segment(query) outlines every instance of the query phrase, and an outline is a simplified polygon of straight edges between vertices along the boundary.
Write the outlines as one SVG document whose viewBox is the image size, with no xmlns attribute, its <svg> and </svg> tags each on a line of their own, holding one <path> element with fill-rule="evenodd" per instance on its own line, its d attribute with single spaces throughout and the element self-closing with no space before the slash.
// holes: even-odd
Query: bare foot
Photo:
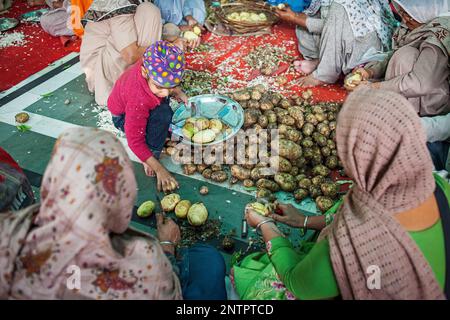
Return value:
<svg viewBox="0 0 450 320">
<path fill-rule="evenodd" d="M 45 0 L 28 0 L 27 2 L 29 6 L 37 6 L 46 4 Z"/>
<path fill-rule="evenodd" d="M 303 74 L 308 75 L 315 71 L 316 70 L 319 63 L 319 60 L 317 59 L 313 60 L 304 60 L 298 61 L 298 60 L 294 62 L 294 67 L 296 71 Z"/>
<path fill-rule="evenodd" d="M 144 169 L 145 172 L 147 176 L 151 177 L 155 177 L 155 172 L 150 166 L 145 163 L 143 163 Z"/>
<path fill-rule="evenodd" d="M 299 84 L 300 86 L 305 87 L 312 87 L 319 86 L 325 84 L 325 83 L 315 78 L 314 77 L 312 74 L 309 75 L 300 79 Z"/>
</svg>

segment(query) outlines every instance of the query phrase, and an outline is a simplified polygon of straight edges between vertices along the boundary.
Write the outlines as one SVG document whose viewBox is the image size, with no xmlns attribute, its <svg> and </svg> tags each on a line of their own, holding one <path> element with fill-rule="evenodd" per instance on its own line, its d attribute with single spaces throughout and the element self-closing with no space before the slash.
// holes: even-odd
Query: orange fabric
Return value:
<svg viewBox="0 0 450 320">
<path fill-rule="evenodd" d="M 93 1 L 94 0 L 72 0 L 71 3 L 71 20 L 72 28 L 74 32 L 77 36 L 82 37 L 84 33 L 84 29 L 81 23 L 81 19 L 85 14 L 91 5 Z"/>
<path fill-rule="evenodd" d="M 400 224 L 408 231 L 413 232 L 424 230 L 429 228 L 435 224 L 440 218 L 440 214 L 437 202 L 434 195 L 432 195 L 422 204 L 418 207 L 398 214 L 395 217 Z"/>
</svg>

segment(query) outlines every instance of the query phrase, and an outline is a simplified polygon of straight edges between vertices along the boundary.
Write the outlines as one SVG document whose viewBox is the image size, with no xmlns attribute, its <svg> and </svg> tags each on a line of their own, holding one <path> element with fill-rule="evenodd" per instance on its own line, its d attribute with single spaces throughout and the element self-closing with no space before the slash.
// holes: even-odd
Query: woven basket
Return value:
<svg viewBox="0 0 450 320">
<path fill-rule="evenodd" d="M 279 19 L 276 15 L 268 6 L 263 3 L 242 1 L 243 2 L 235 3 L 223 4 L 220 9 L 217 10 L 216 14 L 218 19 L 225 25 L 232 30 L 238 33 L 248 33 L 257 32 L 269 27 L 277 23 Z M 247 22 L 231 20 L 227 18 L 229 14 L 236 12 L 239 13 L 244 11 L 258 14 L 263 13 L 267 16 L 267 20 L 263 22 Z"/>
</svg>

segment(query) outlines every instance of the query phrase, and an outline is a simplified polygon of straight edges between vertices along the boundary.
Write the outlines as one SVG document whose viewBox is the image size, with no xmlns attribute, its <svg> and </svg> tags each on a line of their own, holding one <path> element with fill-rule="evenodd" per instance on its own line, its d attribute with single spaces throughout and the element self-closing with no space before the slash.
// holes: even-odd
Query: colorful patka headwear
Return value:
<svg viewBox="0 0 450 320">
<path fill-rule="evenodd" d="M 166 88 L 171 88 L 180 85 L 184 73 L 185 59 L 183 51 L 175 45 L 166 41 L 158 41 L 147 48 L 144 54 L 143 64 L 146 70 L 148 77 L 154 80 L 159 85 Z"/>
</svg>

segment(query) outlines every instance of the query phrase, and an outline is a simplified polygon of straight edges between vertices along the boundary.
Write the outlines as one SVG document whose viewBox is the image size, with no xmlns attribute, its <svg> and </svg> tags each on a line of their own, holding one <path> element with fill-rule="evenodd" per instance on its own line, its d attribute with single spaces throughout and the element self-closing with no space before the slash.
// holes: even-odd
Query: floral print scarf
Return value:
<svg viewBox="0 0 450 320">
<path fill-rule="evenodd" d="M 179 282 L 157 239 L 122 235 L 128 226 L 136 196 L 136 184 L 132 164 L 119 140 L 108 132 L 91 128 L 76 128 L 64 132 L 57 141 L 49 164 L 44 175 L 41 190 L 41 204 L 15 214 L 6 214 L 0 218 L 0 298 L 29 299 L 181 299 L 181 292 Z M 120 235 L 112 237 L 112 233 Z"/>
<path fill-rule="evenodd" d="M 355 37 L 363 37 L 371 32 L 377 31 L 376 32 L 382 43 L 385 50 L 390 50 L 393 31 L 397 23 L 393 15 L 387 0 L 336 0 L 332 1 L 328 0 L 313 0 L 309 8 L 304 12 L 311 16 L 317 13 L 321 6 L 331 5 L 333 1 L 343 6 L 347 14 Z"/>
</svg>

